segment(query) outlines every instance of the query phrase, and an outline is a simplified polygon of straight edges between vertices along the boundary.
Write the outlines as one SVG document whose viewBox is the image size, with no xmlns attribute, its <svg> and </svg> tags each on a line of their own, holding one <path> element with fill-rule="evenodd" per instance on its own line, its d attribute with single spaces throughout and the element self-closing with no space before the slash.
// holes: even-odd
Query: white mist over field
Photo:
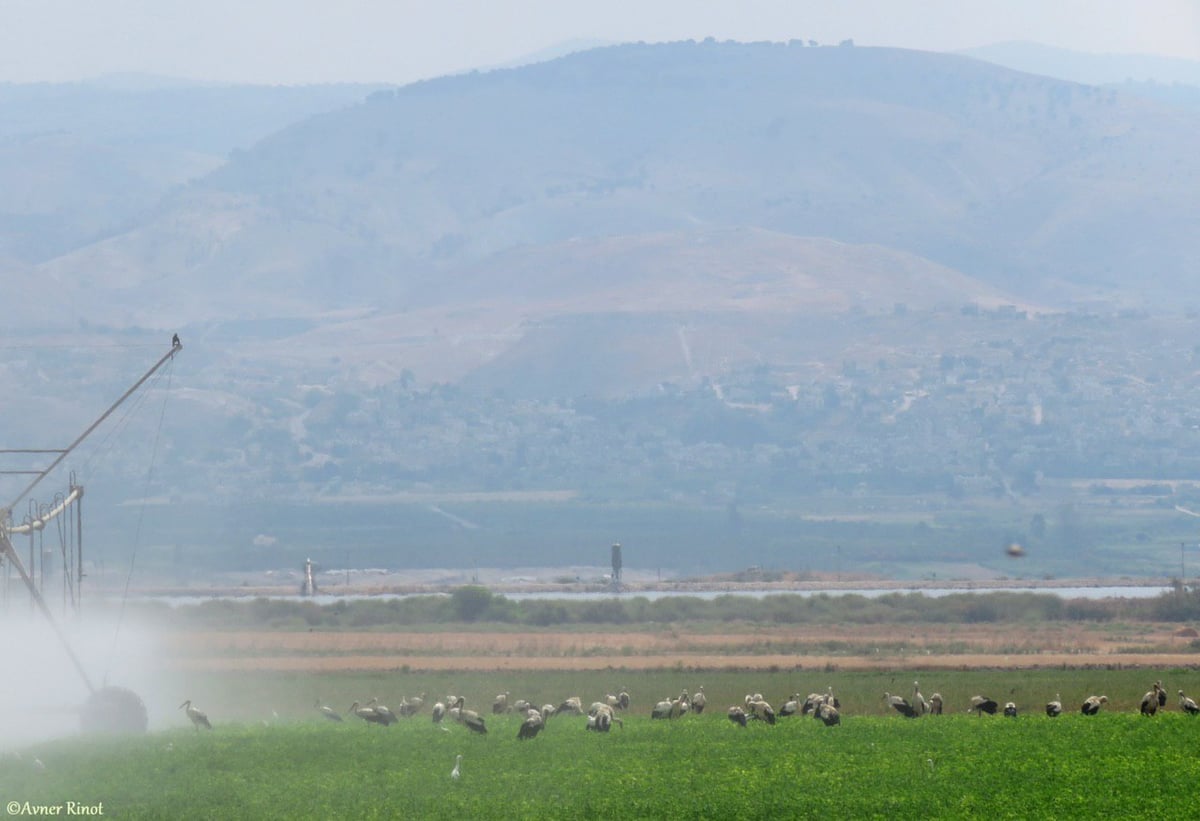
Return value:
<svg viewBox="0 0 1200 821">
<path fill-rule="evenodd" d="M 81 713 L 92 693 L 46 619 L 39 613 L 28 613 L 25 601 L 8 601 L 8 612 L 1 614 L 0 651 L 5 659 L 0 676 L 0 750 L 7 750 L 54 738 L 77 734 L 81 731 Z M 145 625 L 125 620 L 118 630 L 116 617 L 79 618 L 59 619 L 60 628 L 81 663 L 92 686 L 98 690 L 105 685 L 126 688 L 139 695 L 146 705 L 151 730 L 160 729 L 179 716 L 171 714 L 185 696 L 175 697 L 164 684 L 158 657 L 162 639 Z"/>
</svg>

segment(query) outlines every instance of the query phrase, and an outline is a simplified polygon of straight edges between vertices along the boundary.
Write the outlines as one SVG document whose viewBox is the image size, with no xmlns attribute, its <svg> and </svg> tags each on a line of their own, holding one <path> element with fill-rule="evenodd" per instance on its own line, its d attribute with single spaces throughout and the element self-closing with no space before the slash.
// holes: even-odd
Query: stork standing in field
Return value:
<svg viewBox="0 0 1200 821">
<path fill-rule="evenodd" d="M 436 724 L 440 724 L 446 713 L 446 707 L 444 703 L 440 702 L 436 702 L 432 709 L 432 722 Z"/>
<path fill-rule="evenodd" d="M 359 702 L 355 701 L 351 706 L 349 712 L 362 719 L 369 724 L 379 724 L 385 726 L 388 724 L 387 720 L 373 708 L 369 706 L 360 706 Z"/>
<path fill-rule="evenodd" d="M 698 715 L 702 713 L 706 705 L 706 697 L 704 693 L 703 685 L 701 685 L 691 698 L 691 709 Z"/>
<path fill-rule="evenodd" d="M 527 710 L 526 716 L 519 729 L 517 738 L 520 740 L 533 739 L 545 727 L 545 722 L 541 714 L 538 710 L 532 708 Z"/>
<path fill-rule="evenodd" d="M 943 698 L 940 693 L 935 692 L 929 697 L 930 711 L 932 715 L 943 715 Z"/>
<path fill-rule="evenodd" d="M 1155 715 L 1160 705 L 1160 686 L 1158 682 L 1154 682 L 1152 689 L 1144 694 L 1141 700 L 1139 708 L 1142 715 L 1151 717 Z"/>
<path fill-rule="evenodd" d="M 1178 692 L 1181 709 L 1190 715 L 1195 715 L 1200 714 L 1200 708 L 1194 700 L 1184 694 L 1184 692 L 1181 688 Z"/>
<path fill-rule="evenodd" d="M 735 705 L 729 708 L 727 714 L 728 718 L 733 722 L 744 728 L 747 726 L 747 716 L 744 710 L 740 707 Z"/>
<path fill-rule="evenodd" d="M 607 704 L 598 702 L 592 705 L 587 724 L 586 729 L 598 732 L 609 732 L 613 722 L 617 723 L 623 728 L 623 721 L 616 716 L 614 708 Z"/>
<path fill-rule="evenodd" d="M 903 697 L 885 692 L 884 699 L 889 705 L 902 715 L 908 718 L 916 718 L 918 714 L 911 704 Z"/>
<path fill-rule="evenodd" d="M 451 779 L 456 781 L 460 779 L 461 775 L 460 767 L 463 756 L 459 753 L 456 757 L 455 765 L 450 774 Z"/>
<path fill-rule="evenodd" d="M 926 715 L 931 711 L 928 703 L 919 691 L 919 681 L 914 681 L 914 689 L 913 708 L 922 716 Z"/>
<path fill-rule="evenodd" d="M 1081 713 L 1085 715 L 1096 715 L 1100 710 L 1102 705 L 1108 702 L 1107 696 L 1103 695 L 1099 696 L 1092 696 L 1087 697 L 1084 702 L 1081 708 Z"/>
<path fill-rule="evenodd" d="M 487 731 L 484 719 L 476 711 L 470 710 L 464 708 L 465 699 L 460 696 L 454 709 L 458 711 L 455 715 L 457 721 L 463 724 L 471 731 L 480 734 L 486 734 Z"/>
<path fill-rule="evenodd" d="M 1047 717 L 1057 717 L 1061 715 L 1063 711 L 1060 694 L 1056 694 L 1055 700 L 1047 703 L 1045 708 Z"/>
<path fill-rule="evenodd" d="M 832 726 L 840 724 L 840 713 L 836 707 L 831 703 L 821 703 L 814 712 L 814 718 L 822 721 L 827 726 Z"/>
<path fill-rule="evenodd" d="M 493 702 L 492 711 L 494 715 L 498 715 L 506 713 L 508 709 L 508 701 L 510 694 L 509 690 L 496 696 Z"/>
<path fill-rule="evenodd" d="M 747 703 L 750 711 L 750 718 L 764 721 L 770 725 L 776 724 L 776 715 L 774 710 L 771 705 L 759 696 Z"/>
<path fill-rule="evenodd" d="M 201 726 L 206 729 L 213 730 L 206 714 L 197 708 L 193 706 L 190 698 L 180 705 L 180 709 L 184 709 L 187 716 L 193 724 L 195 730 L 198 731 Z"/>
<path fill-rule="evenodd" d="M 368 706 L 375 710 L 384 720 L 383 723 L 387 726 L 398 722 L 397 716 L 386 706 L 378 703 L 378 698 L 374 696 Z"/>
<path fill-rule="evenodd" d="M 556 714 L 584 715 L 584 711 L 580 697 L 576 696 L 572 696 L 564 700 L 556 709 Z"/>
<path fill-rule="evenodd" d="M 1010 701 L 1006 703 L 1003 712 L 1004 716 L 1014 718 L 1019 714 L 1015 703 Z"/>
<path fill-rule="evenodd" d="M 323 716 L 329 720 L 337 722 L 342 722 L 343 720 L 341 716 L 329 706 L 321 704 L 319 699 L 315 702 L 315 706 Z"/>
<path fill-rule="evenodd" d="M 996 713 L 999 706 L 995 700 L 981 695 L 976 695 L 971 698 L 971 706 L 968 710 L 968 712 L 976 711 L 981 716 L 984 712 L 992 716 Z"/>
<path fill-rule="evenodd" d="M 663 699 L 656 704 L 652 710 L 651 719 L 668 719 L 672 718 L 673 706 L 673 701 L 669 699 Z"/>
<path fill-rule="evenodd" d="M 801 705 L 799 693 L 792 693 L 789 698 L 785 700 L 778 712 L 778 717 L 790 717 L 801 711 Z"/>
</svg>

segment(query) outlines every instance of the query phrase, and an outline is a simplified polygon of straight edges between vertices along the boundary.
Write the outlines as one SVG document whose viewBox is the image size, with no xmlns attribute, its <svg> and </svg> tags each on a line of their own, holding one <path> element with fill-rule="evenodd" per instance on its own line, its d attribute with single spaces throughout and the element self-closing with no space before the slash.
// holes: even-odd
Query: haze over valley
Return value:
<svg viewBox="0 0 1200 821">
<path fill-rule="evenodd" d="M 131 83 L 0 86 L 0 250 L 6 293 L 1 421 L 7 448 L 64 447 L 181 336 L 181 355 L 122 418 L 67 465 L 87 487 L 95 555 L 119 567 L 135 548 L 146 571 L 181 579 L 196 571 L 296 568 L 309 555 L 329 566 L 441 567 L 603 564 L 611 541 L 626 543 L 628 564 L 686 575 L 759 567 L 828 573 L 846 567 L 899 578 L 1177 574 L 1181 542 L 1195 542 L 1192 522 L 1175 509 L 1200 507 L 1196 276 L 1200 117 L 1181 62 L 1169 90 L 1151 79 L 1090 85 L 954 54 L 881 47 L 704 41 L 603 46 L 536 63 L 399 85 L 211 86 Z M 1002 553 L 1011 541 L 1029 548 L 1019 564 Z"/>
</svg>

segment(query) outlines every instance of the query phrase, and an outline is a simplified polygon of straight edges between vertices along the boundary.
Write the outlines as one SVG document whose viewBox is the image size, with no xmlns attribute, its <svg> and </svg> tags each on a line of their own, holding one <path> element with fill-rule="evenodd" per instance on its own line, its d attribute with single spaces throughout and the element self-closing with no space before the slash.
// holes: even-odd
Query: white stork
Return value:
<svg viewBox="0 0 1200 821">
<path fill-rule="evenodd" d="M 321 705 L 319 698 L 314 705 L 324 717 L 332 721 L 341 722 L 344 720 L 337 712 L 327 705 Z"/>
<path fill-rule="evenodd" d="M 750 714 L 750 718 L 764 721 L 770 725 L 776 724 L 776 713 L 770 704 L 760 697 L 749 702 Z"/>
<path fill-rule="evenodd" d="M 540 712 L 534 709 L 529 709 L 524 720 L 519 729 L 517 738 L 520 740 L 533 739 L 545 727 L 545 721 L 542 717 Z"/>
<path fill-rule="evenodd" d="M 925 699 L 919 691 L 919 681 L 914 681 L 914 691 L 913 706 L 920 716 L 927 715 L 930 711 L 929 703 Z"/>
<path fill-rule="evenodd" d="M 580 697 L 576 696 L 572 696 L 563 701 L 556 709 L 556 714 L 561 713 L 575 715 L 583 715 L 585 714 Z"/>
<path fill-rule="evenodd" d="M 744 728 L 747 726 L 747 716 L 744 710 L 739 706 L 730 706 L 727 712 L 727 715 L 730 720 Z"/>
<path fill-rule="evenodd" d="M 369 724 L 379 724 L 385 726 L 388 724 L 387 720 L 373 708 L 369 706 L 360 706 L 359 702 L 355 701 L 350 707 L 349 712 L 362 719 Z"/>
<path fill-rule="evenodd" d="M 967 712 L 975 711 L 979 715 L 986 713 L 990 715 L 994 715 L 999 707 L 998 703 L 993 699 L 980 695 L 976 695 L 971 698 L 971 706 Z"/>
<path fill-rule="evenodd" d="M 378 703 L 378 697 L 373 697 L 368 706 L 383 718 L 383 725 L 390 725 L 398 722 L 397 716 L 386 706 Z"/>
<path fill-rule="evenodd" d="M 652 710 L 651 719 L 671 719 L 672 715 L 674 703 L 671 699 L 664 699 L 657 703 Z"/>
<path fill-rule="evenodd" d="M 487 734 L 487 730 L 484 719 L 476 711 L 459 708 L 458 721 L 463 724 L 471 731 L 480 734 Z"/>
<path fill-rule="evenodd" d="M 916 718 L 918 714 L 911 704 L 903 697 L 885 692 L 883 699 L 898 712 L 905 717 L 910 718 Z"/>
<path fill-rule="evenodd" d="M 1139 706 L 1140 712 L 1143 716 L 1155 716 L 1159 707 L 1159 700 L 1160 686 L 1158 682 L 1154 682 L 1151 690 L 1145 693 L 1142 698 Z"/>
<path fill-rule="evenodd" d="M 836 707 L 831 703 L 825 702 L 818 706 L 814 713 L 814 718 L 822 721 L 827 726 L 832 726 L 840 724 L 840 713 Z"/>
<path fill-rule="evenodd" d="M 184 709 L 187 716 L 193 724 L 195 730 L 198 731 L 201 726 L 206 729 L 213 730 L 206 714 L 197 708 L 193 706 L 190 698 L 180 705 L 179 709 Z"/>
</svg>

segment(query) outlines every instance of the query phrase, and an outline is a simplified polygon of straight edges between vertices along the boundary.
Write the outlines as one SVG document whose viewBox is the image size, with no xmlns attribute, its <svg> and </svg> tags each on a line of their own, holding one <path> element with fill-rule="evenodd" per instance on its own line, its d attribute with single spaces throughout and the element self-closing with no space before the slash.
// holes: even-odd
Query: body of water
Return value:
<svg viewBox="0 0 1200 821">
<path fill-rule="evenodd" d="M 519 601 L 528 600 L 595 601 L 641 598 L 652 600 L 676 597 L 688 597 L 709 600 L 728 595 L 761 598 L 780 595 L 807 597 L 818 595 L 840 596 L 853 595 L 875 598 L 891 594 L 920 594 L 933 598 L 957 594 L 1030 593 L 1058 596 L 1065 599 L 1150 598 L 1170 591 L 1171 587 L 1161 586 L 997 587 L 978 586 L 969 588 L 869 588 L 802 590 L 752 589 L 691 591 L 663 590 L 624 592 L 593 591 L 499 592 L 506 598 Z M 133 601 L 155 601 L 177 606 L 193 605 L 213 601 L 233 601 L 263 598 L 278 600 L 302 600 L 325 606 L 342 601 L 356 601 L 367 600 L 382 601 L 428 595 L 450 595 L 446 593 L 419 593 L 415 594 L 364 594 L 342 595 L 320 594 L 315 596 L 283 595 L 252 596 L 212 595 L 145 596 L 133 597 Z"/>
</svg>

